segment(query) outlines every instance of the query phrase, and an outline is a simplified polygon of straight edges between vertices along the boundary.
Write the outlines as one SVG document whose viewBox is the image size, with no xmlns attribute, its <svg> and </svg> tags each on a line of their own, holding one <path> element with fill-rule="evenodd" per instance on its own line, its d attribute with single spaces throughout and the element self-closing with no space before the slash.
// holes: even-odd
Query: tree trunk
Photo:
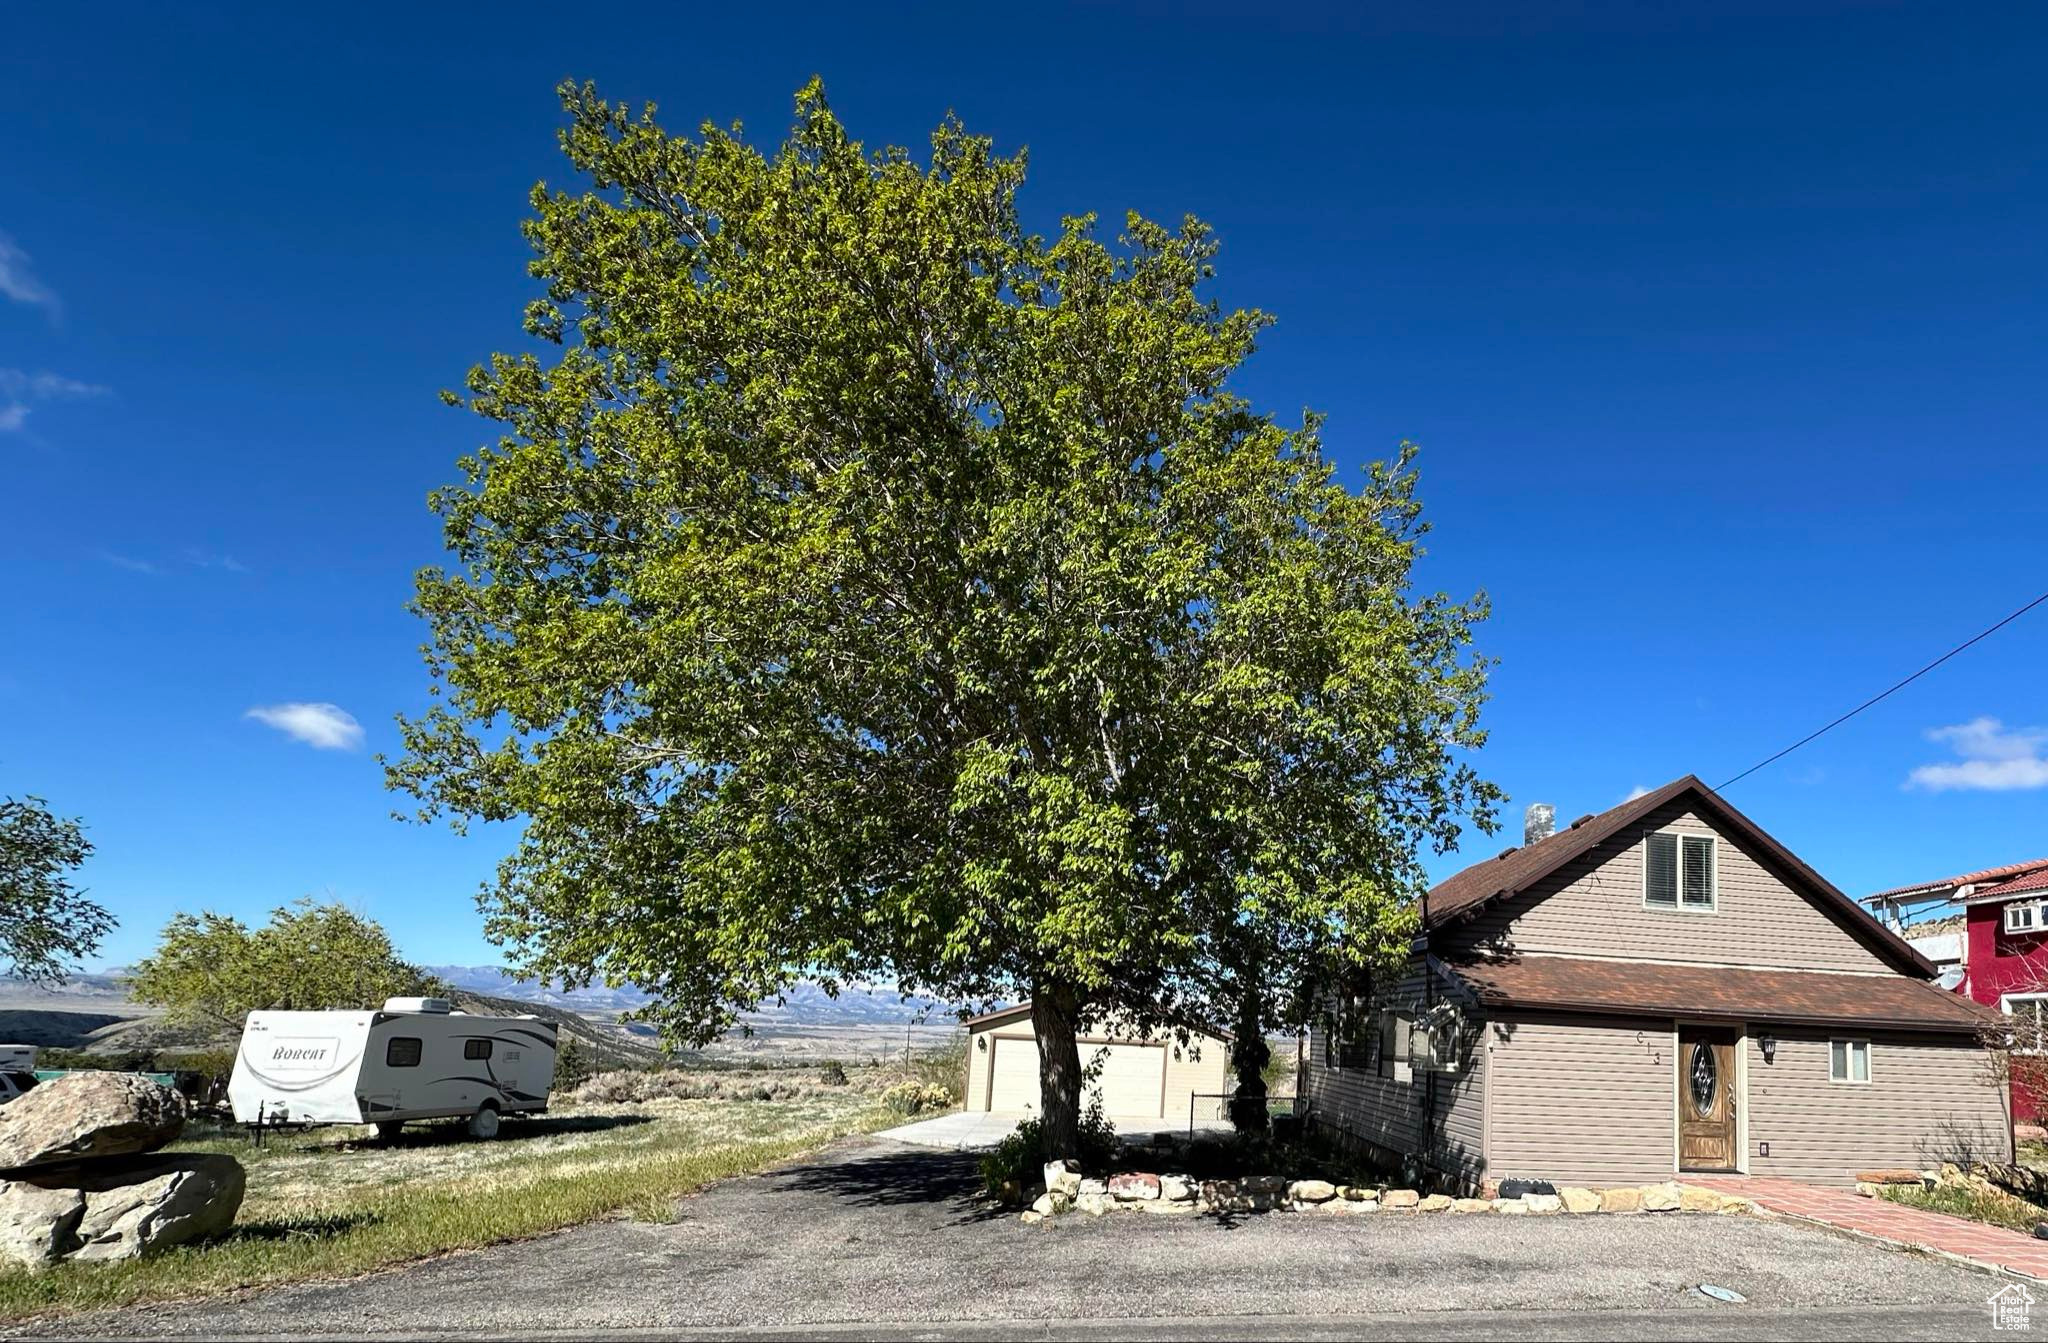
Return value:
<svg viewBox="0 0 2048 1343">
<path fill-rule="evenodd" d="M 1269 1125 L 1267 1089 L 1263 1074 L 1270 1057 L 1270 1050 L 1265 1040 L 1259 997 L 1255 988 L 1240 992 L 1231 1056 L 1236 1078 L 1235 1090 L 1230 1106 L 1230 1118 L 1237 1131 L 1245 1133 L 1264 1133 Z"/>
<path fill-rule="evenodd" d="M 1040 985 L 1032 998 L 1033 1025 L 1040 1056 L 1040 1113 L 1044 1155 L 1047 1160 L 1079 1158 L 1081 1067 L 1077 1040 L 1080 1012 L 1077 997 L 1069 987 Z"/>
</svg>

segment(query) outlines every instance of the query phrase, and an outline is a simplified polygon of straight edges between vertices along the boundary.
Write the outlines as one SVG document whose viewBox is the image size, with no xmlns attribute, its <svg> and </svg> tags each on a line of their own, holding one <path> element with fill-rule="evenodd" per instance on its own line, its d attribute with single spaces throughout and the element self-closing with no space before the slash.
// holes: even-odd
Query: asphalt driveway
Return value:
<svg viewBox="0 0 2048 1343">
<path fill-rule="evenodd" d="M 389 1336 L 680 1335 L 695 1330 L 917 1336 L 1078 1336 L 1476 1337 L 1510 1331 L 1526 1338 L 1608 1336 L 1988 1337 L 1985 1299 L 2002 1283 L 1980 1272 L 1799 1227 L 1742 1217 L 1513 1218 L 1392 1215 L 1341 1218 L 1286 1214 L 1228 1220 L 1117 1215 L 1030 1227 L 976 1205 L 973 1156 L 864 1138 L 778 1171 L 716 1185 L 685 1201 L 674 1224 L 611 1222 L 343 1282 L 281 1289 L 238 1299 L 73 1318 L 45 1327 L 63 1336 Z M 1707 1281 L 1744 1293 L 1748 1306 L 1714 1304 L 1691 1289 Z"/>
</svg>

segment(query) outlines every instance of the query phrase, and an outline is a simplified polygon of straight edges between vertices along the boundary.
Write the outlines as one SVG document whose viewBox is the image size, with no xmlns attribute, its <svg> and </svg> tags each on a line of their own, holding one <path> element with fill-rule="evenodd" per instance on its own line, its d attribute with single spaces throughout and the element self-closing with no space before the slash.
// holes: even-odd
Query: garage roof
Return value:
<svg viewBox="0 0 2048 1343">
<path fill-rule="evenodd" d="M 970 1031 L 999 1024 L 1015 1018 L 1029 1016 L 1032 1004 L 1027 1000 L 1019 1004 L 968 1018 L 963 1023 Z M 1231 1032 L 1208 1025 L 1196 1025 L 1189 1028 L 1226 1041 L 1235 1040 Z"/>
</svg>

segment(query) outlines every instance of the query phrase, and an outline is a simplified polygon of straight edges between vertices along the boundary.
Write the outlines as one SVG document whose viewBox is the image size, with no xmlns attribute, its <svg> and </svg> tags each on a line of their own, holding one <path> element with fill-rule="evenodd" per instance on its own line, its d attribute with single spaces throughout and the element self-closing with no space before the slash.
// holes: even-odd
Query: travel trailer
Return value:
<svg viewBox="0 0 2048 1343">
<path fill-rule="evenodd" d="M 445 998 L 392 998 L 378 1011 L 258 1011 L 249 1015 L 230 1081 L 229 1098 L 237 1122 L 255 1125 L 375 1124 L 381 1137 L 391 1137 L 406 1122 L 431 1118 L 466 1118 L 473 1137 L 492 1138 L 503 1115 L 545 1112 L 554 1069 L 559 1027 L 534 1016 L 481 1016 L 455 1011 Z"/>
</svg>

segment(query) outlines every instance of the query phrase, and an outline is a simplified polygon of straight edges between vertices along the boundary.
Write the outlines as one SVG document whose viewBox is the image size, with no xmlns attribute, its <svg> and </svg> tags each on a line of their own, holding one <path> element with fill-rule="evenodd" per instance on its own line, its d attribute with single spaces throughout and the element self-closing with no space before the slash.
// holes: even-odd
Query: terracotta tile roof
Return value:
<svg viewBox="0 0 2048 1343">
<path fill-rule="evenodd" d="M 1674 801 L 1689 797 L 1703 812 L 1778 864 L 1786 878 L 1835 912 L 1844 928 L 1906 973 L 1932 978 L 1937 970 L 1859 904 L 1831 884 L 1697 778 L 1689 775 L 1598 814 L 1584 817 L 1534 845 L 1512 848 L 1457 872 L 1429 890 L 1425 906 L 1425 927 L 1435 928 L 1471 915 L 1489 902 L 1526 889 Z"/>
<path fill-rule="evenodd" d="M 1791 1024 L 1826 1024 L 1969 1033 L 2000 1017 L 1995 1011 L 1918 979 L 1897 975 L 1857 975 L 1788 970 L 1756 970 L 1694 965 L 1612 961 L 1558 956 L 1525 956 L 1511 959 L 1477 959 L 1445 966 L 1486 1007 L 1540 1008 L 1612 1015 L 1715 1018 Z"/>
<path fill-rule="evenodd" d="M 2007 879 L 2038 870 L 2048 871 L 2048 857 L 1982 869 L 1953 876 L 1910 884 L 1874 893 L 1864 899 L 1873 900 L 1918 893 L 1930 894 L 1968 884 L 1976 884 Z"/>
<path fill-rule="evenodd" d="M 2038 869 L 2011 881 L 1989 886 L 1979 885 L 1972 897 L 1972 901 L 1994 898 L 2038 893 L 2048 891 L 2048 863 Z"/>
</svg>

